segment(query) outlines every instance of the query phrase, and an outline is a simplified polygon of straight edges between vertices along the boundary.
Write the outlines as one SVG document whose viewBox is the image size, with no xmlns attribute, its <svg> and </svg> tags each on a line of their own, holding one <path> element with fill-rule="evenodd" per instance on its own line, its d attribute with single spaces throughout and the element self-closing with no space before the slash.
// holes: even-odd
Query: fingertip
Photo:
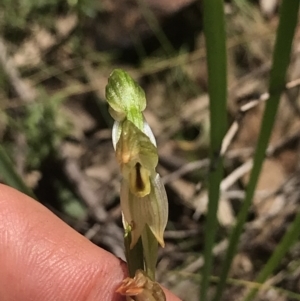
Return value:
<svg viewBox="0 0 300 301">
<path fill-rule="evenodd" d="M 79 300 L 98 300 L 117 301 L 124 300 L 114 292 L 126 275 L 126 271 L 123 262 L 111 254 L 93 244 L 63 222 L 45 207 L 29 197 L 7 186 L 0 184 L 0 264 L 1 268 L 0 279 L 0 296 L 7 300 L 49 300 Z"/>
</svg>

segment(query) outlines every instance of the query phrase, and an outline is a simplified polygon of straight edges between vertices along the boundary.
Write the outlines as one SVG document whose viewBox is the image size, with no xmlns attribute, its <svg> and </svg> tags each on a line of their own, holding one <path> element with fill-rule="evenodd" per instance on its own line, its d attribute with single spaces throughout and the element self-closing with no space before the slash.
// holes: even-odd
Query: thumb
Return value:
<svg viewBox="0 0 300 301">
<path fill-rule="evenodd" d="M 96 246 L 72 229 L 42 205 L 25 195 L 0 183 L 0 264 L 1 268 L 0 279 L 0 299 L 6 301 L 30 301 L 34 300 L 61 301 L 75 301 L 121 301 L 125 299 L 115 292 L 127 274 L 126 266 L 122 261 L 106 251 Z M 180 301 L 177 297 L 166 291 L 167 301 Z"/>
</svg>

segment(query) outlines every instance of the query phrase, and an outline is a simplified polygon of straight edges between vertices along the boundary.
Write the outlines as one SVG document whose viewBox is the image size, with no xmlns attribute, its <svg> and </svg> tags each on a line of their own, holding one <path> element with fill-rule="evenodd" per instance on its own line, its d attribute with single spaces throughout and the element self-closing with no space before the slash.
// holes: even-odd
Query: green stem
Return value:
<svg viewBox="0 0 300 301">
<path fill-rule="evenodd" d="M 225 34 L 224 5 L 223 0 L 203 0 L 203 7 L 204 13 L 203 17 L 206 46 L 208 74 L 208 86 L 210 101 L 210 157 L 213 164 L 212 169 L 209 175 L 209 197 L 208 212 L 205 227 L 205 242 L 204 257 L 205 263 L 203 269 L 203 274 L 201 286 L 201 300 L 204 301 L 207 299 L 207 292 L 212 265 L 213 256 L 212 249 L 215 241 L 215 237 L 218 226 L 217 216 L 217 212 L 219 200 L 220 189 L 219 189 L 223 174 L 222 159 L 216 160 L 220 150 L 222 141 L 227 127 L 226 112 L 227 84 L 226 57 L 226 38 Z"/>
<path fill-rule="evenodd" d="M 129 231 L 126 235 L 125 233 L 124 241 L 125 247 L 125 254 L 127 262 L 128 267 L 129 275 L 132 279 L 135 275 L 136 270 L 144 270 L 143 248 L 141 237 L 138 241 L 135 246 L 131 249 L 130 250 L 131 236 Z"/>
<path fill-rule="evenodd" d="M 157 240 L 150 229 L 148 225 L 146 225 L 145 228 L 142 233 L 142 238 L 143 248 L 145 263 L 145 268 L 147 275 L 151 280 L 155 281 L 155 272 L 157 260 L 158 244 Z"/>
</svg>

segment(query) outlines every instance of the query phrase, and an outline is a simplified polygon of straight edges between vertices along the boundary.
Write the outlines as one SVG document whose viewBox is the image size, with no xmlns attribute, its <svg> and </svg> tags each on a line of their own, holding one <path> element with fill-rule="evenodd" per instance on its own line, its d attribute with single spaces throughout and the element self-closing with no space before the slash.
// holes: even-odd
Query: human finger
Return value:
<svg viewBox="0 0 300 301">
<path fill-rule="evenodd" d="M 118 301 L 125 300 L 119 294 L 115 293 L 116 289 L 127 275 L 126 267 L 122 261 L 106 251 L 96 246 L 67 225 L 42 205 L 29 197 L 11 188 L 0 184 L 0 265 L 1 269 L 0 276 L 0 299 L 6 301 L 32 300 L 63 301 L 98 301 Z M 167 301 L 179 301 L 172 294 L 166 291 Z"/>
</svg>

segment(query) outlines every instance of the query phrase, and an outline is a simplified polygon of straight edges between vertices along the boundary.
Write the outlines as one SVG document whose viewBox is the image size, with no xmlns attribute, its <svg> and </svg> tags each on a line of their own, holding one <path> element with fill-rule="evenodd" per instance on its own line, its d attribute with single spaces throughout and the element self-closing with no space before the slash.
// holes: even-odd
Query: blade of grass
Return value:
<svg viewBox="0 0 300 301">
<path fill-rule="evenodd" d="M 259 274 L 255 281 L 255 282 L 259 283 L 263 283 L 269 277 L 285 254 L 296 240 L 299 235 L 300 221 L 300 213 L 299 211 L 295 219 L 284 236 L 269 260 Z M 254 288 L 247 294 L 243 301 L 248 301 L 253 300 L 259 289 Z"/>
<path fill-rule="evenodd" d="M 222 140 L 225 134 L 227 125 L 226 116 L 227 78 L 225 24 L 223 0 L 203 0 L 203 12 L 204 31 L 206 42 L 207 63 L 208 71 L 208 86 L 210 101 L 210 124 L 211 128 L 210 135 L 210 157 L 213 164 L 212 169 L 209 175 L 209 200 L 207 217 L 205 225 L 205 236 L 204 259 L 203 275 L 201 285 L 200 300 L 205 301 L 211 272 L 213 256 L 212 250 L 218 225 L 217 217 L 217 213 L 219 197 L 220 184 L 223 174 L 222 160 L 217 158 L 220 151 Z"/>
<path fill-rule="evenodd" d="M 273 57 L 273 63 L 270 78 L 269 88 L 270 96 L 269 100 L 267 102 L 261 126 L 261 128 L 256 151 L 254 158 L 254 165 L 247 188 L 246 197 L 237 219 L 237 223 L 230 236 L 230 241 L 223 265 L 217 290 L 213 300 L 216 301 L 220 300 L 226 281 L 231 264 L 236 251 L 240 235 L 247 217 L 247 214 L 252 201 L 264 158 L 266 150 L 274 123 L 279 103 L 281 93 L 285 86 L 285 78 L 287 69 L 289 64 L 291 48 L 295 29 L 297 22 L 297 18 L 299 7 L 299 1 L 287 0 L 282 2 L 280 10 L 280 22 L 278 27 L 276 40 Z"/>
<path fill-rule="evenodd" d="M 35 197 L 31 189 L 27 187 L 27 186 L 21 178 L 16 172 L 12 162 L 11 161 L 4 148 L 0 145 L 0 173 L 1 177 L 5 182 L 7 184 L 28 195 L 34 198 L 36 198 Z"/>
</svg>

